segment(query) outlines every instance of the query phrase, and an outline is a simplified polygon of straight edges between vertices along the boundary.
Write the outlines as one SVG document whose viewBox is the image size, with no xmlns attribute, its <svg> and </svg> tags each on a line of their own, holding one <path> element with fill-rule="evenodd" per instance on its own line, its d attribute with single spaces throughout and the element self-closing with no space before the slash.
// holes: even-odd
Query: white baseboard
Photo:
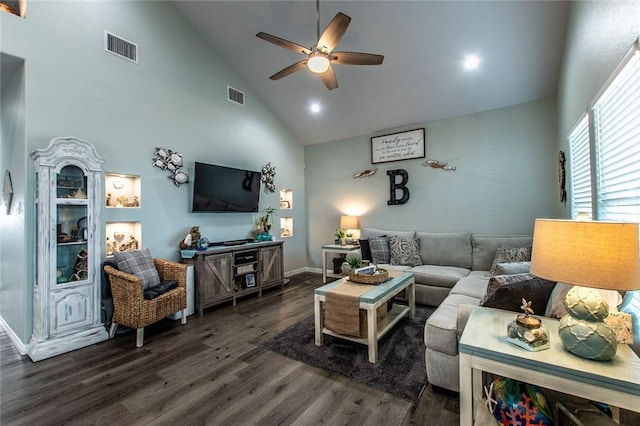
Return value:
<svg viewBox="0 0 640 426">
<path fill-rule="evenodd" d="M 23 343 L 11 328 L 6 322 L 2 316 L 0 316 L 0 327 L 4 330 L 8 337 L 15 347 L 19 354 L 24 356 L 28 353 L 29 345 Z"/>
<path fill-rule="evenodd" d="M 284 275 L 285 277 L 289 277 L 295 275 L 306 272 L 312 272 L 321 273 L 322 269 L 321 268 L 317 268 L 303 267 L 304 268 L 299 268 L 294 270 L 288 271 L 286 271 Z"/>
</svg>

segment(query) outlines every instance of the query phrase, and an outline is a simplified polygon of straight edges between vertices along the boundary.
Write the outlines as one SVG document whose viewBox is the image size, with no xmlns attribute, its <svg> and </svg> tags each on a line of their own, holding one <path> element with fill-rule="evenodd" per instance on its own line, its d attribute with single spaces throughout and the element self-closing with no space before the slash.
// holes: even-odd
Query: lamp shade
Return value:
<svg viewBox="0 0 640 426">
<path fill-rule="evenodd" d="M 340 221 L 340 228 L 343 229 L 358 229 L 359 227 L 358 217 L 356 216 L 341 216 Z"/>
<path fill-rule="evenodd" d="M 630 223 L 536 219 L 534 232 L 531 265 L 531 273 L 542 278 L 558 282 L 602 289 L 619 290 L 635 290 L 640 288 L 640 274 L 638 258 L 639 233 L 637 223 Z"/>
</svg>

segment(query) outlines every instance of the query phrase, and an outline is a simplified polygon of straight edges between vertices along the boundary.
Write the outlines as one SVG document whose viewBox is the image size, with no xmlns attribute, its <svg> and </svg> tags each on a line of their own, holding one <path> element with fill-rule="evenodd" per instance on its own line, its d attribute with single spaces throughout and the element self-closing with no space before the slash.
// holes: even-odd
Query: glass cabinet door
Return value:
<svg viewBox="0 0 640 426">
<path fill-rule="evenodd" d="M 88 224 L 87 179 L 82 170 L 76 166 L 70 165 L 61 169 L 56 178 L 56 284 L 62 284 L 74 281 L 82 281 L 87 280 L 89 267 L 88 244 Z"/>
</svg>

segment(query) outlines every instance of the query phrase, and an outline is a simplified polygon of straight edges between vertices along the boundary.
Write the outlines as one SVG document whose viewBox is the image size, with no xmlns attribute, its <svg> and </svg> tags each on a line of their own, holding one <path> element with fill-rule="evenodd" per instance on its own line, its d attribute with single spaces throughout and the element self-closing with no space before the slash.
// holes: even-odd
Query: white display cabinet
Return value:
<svg viewBox="0 0 640 426">
<path fill-rule="evenodd" d="M 101 276 L 100 271 L 102 242 L 101 205 L 104 199 L 101 166 L 103 161 L 90 143 L 74 138 L 54 138 L 46 149 L 37 149 L 31 154 L 36 174 L 37 242 L 37 260 L 34 286 L 33 313 L 33 330 L 28 353 L 32 360 L 37 361 L 97 343 L 108 339 L 108 334 L 101 321 Z"/>
</svg>

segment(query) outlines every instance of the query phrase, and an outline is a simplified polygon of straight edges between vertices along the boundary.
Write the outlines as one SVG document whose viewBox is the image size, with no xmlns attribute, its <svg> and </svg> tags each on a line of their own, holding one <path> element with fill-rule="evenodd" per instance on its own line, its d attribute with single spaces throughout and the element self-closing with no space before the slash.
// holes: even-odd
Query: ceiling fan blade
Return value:
<svg viewBox="0 0 640 426">
<path fill-rule="evenodd" d="M 333 70 L 331 66 L 329 66 L 329 68 L 324 73 L 320 74 L 319 75 L 321 79 L 329 90 L 332 90 L 338 87 L 337 79 Z"/>
<path fill-rule="evenodd" d="M 327 26 L 319 40 L 317 46 L 318 50 L 326 52 L 331 52 L 337 45 L 343 36 L 352 18 L 340 12 L 339 12 Z"/>
<path fill-rule="evenodd" d="M 384 57 L 383 55 L 371 54 L 367 53 L 351 52 L 333 52 L 330 56 L 331 63 L 339 64 L 354 65 L 379 65 L 383 63 Z"/>
<path fill-rule="evenodd" d="M 278 80 L 306 67 L 307 62 L 306 58 L 305 60 L 300 61 L 289 66 L 278 72 L 270 77 L 268 77 L 272 80 Z"/>
<path fill-rule="evenodd" d="M 296 52 L 299 53 L 309 55 L 312 51 L 302 46 L 292 42 L 270 34 L 262 32 L 259 32 L 256 36 L 262 39 L 277 45 Z"/>
</svg>

